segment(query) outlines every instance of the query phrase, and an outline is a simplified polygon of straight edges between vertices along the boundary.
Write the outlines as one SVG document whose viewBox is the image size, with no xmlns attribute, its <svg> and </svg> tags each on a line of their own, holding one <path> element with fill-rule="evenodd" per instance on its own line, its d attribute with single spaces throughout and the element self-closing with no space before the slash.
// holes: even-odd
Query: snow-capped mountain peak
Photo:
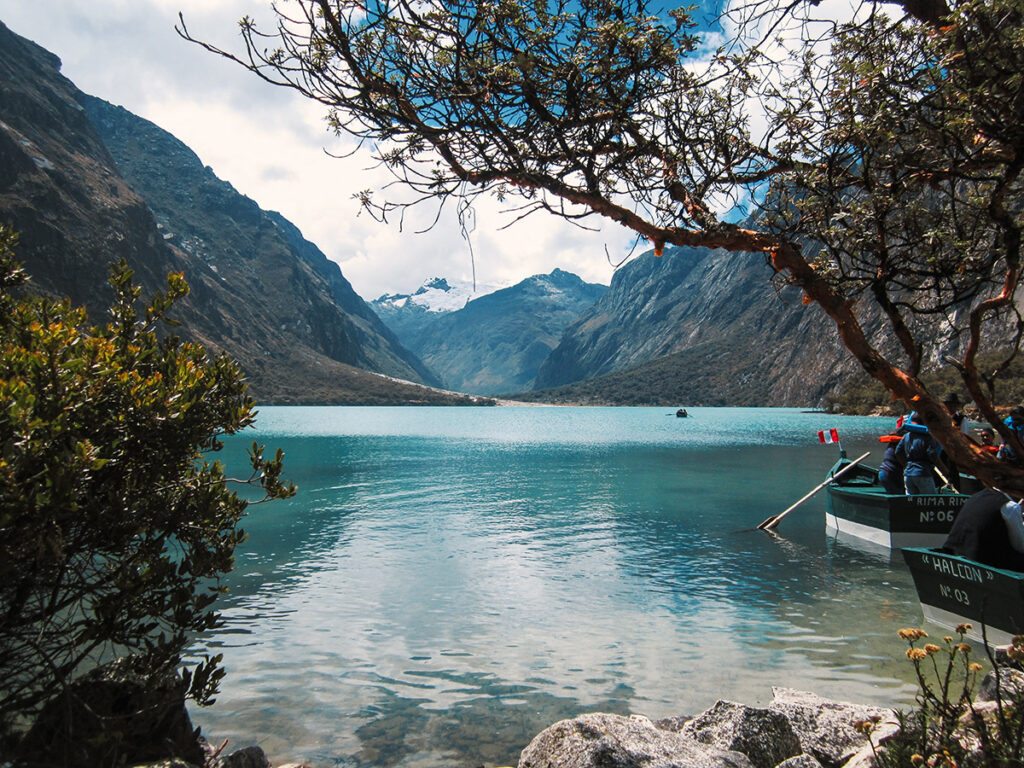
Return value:
<svg viewBox="0 0 1024 768">
<path fill-rule="evenodd" d="M 389 309 L 397 309 L 418 307 L 427 312 L 440 313 L 452 312 L 463 308 L 469 301 L 498 290 L 502 286 L 477 284 L 475 290 L 471 282 L 450 281 L 442 277 L 433 277 L 411 294 L 385 294 L 372 302 L 374 308 Z"/>
</svg>

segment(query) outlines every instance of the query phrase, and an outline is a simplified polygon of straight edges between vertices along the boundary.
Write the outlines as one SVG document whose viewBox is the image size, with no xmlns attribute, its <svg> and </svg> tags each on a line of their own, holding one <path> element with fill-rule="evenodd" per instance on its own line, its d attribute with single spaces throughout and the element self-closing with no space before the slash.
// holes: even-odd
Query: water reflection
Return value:
<svg viewBox="0 0 1024 768">
<path fill-rule="evenodd" d="M 838 421 L 790 411 L 703 410 L 683 428 L 654 409 L 404 409 L 401 421 L 391 409 L 271 409 L 262 442 L 285 449 L 288 474 L 302 489 L 298 498 L 253 509 L 225 608 L 225 628 L 204 641 L 225 655 L 229 676 L 217 705 L 195 715 L 207 732 L 240 745 L 257 741 L 276 759 L 359 766 L 510 764 L 533 735 L 556 720 L 586 711 L 640 712 L 656 717 L 698 712 L 721 697 L 753 703 L 768 701 L 772 685 L 784 684 L 842 698 L 888 703 L 908 700 L 910 673 L 900 664 L 896 628 L 921 622 L 911 583 L 900 562 L 884 561 L 825 539 L 821 498 L 788 516 L 776 537 L 752 529 L 817 484 L 835 455 L 811 442 L 815 431 Z M 888 422 L 850 418 L 839 425 L 851 451 L 871 444 Z"/>
</svg>

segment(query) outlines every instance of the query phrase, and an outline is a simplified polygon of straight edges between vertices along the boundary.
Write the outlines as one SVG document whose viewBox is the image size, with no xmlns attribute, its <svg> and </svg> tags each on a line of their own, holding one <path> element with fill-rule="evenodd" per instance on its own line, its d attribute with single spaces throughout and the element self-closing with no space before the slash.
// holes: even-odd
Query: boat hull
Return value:
<svg viewBox="0 0 1024 768">
<path fill-rule="evenodd" d="M 966 558 L 928 548 L 913 547 L 904 549 L 903 555 L 912 575 L 925 619 L 951 630 L 961 623 L 973 624 L 968 633 L 975 640 L 982 641 L 982 626 L 989 645 L 1005 645 L 1010 643 L 1015 635 L 1024 634 L 1024 573 L 994 568 Z"/>
<path fill-rule="evenodd" d="M 968 497 L 964 495 L 947 493 L 908 496 L 887 494 L 879 485 L 830 485 L 827 490 L 826 528 L 837 533 L 864 539 L 878 545 L 895 549 L 913 546 L 939 546 L 943 543 L 959 511 Z"/>
<path fill-rule="evenodd" d="M 837 538 L 855 538 L 879 547 L 890 548 L 942 546 L 953 522 L 968 495 L 953 493 L 942 493 L 912 496 L 888 494 L 878 479 L 878 469 L 860 464 L 827 486 L 826 529 Z M 844 456 L 830 471 L 830 475 L 835 475 L 849 462 Z"/>
</svg>

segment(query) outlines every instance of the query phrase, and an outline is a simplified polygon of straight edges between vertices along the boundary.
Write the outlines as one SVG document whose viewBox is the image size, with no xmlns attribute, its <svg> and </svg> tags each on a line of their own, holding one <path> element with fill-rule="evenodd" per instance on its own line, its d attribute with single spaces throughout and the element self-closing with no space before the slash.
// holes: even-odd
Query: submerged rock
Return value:
<svg viewBox="0 0 1024 768">
<path fill-rule="evenodd" d="M 257 746 L 250 746 L 234 751 L 222 760 L 220 768 L 271 768 L 271 764 L 263 750 Z"/>
</svg>

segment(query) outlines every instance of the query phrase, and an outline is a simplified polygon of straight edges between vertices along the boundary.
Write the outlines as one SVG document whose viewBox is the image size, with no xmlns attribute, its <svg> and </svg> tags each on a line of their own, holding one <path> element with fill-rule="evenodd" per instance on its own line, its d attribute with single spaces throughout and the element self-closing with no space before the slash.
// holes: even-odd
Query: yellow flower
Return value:
<svg viewBox="0 0 1024 768">
<path fill-rule="evenodd" d="M 928 655 L 926 651 L 922 649 L 918 648 L 909 648 L 906 653 L 908 658 L 915 661 L 925 659 Z"/>
<path fill-rule="evenodd" d="M 917 765 L 921 765 L 925 760 L 923 756 L 915 753 L 910 757 L 912 764 Z"/>
<path fill-rule="evenodd" d="M 874 724 L 869 720 L 861 720 L 853 723 L 853 727 L 858 733 L 867 734 L 871 732 Z"/>
<path fill-rule="evenodd" d="M 983 668 L 981 664 L 976 662 L 974 662 L 969 665 L 969 669 L 974 672 L 978 672 Z"/>
<path fill-rule="evenodd" d="M 950 636 L 944 636 L 943 641 L 948 645 L 952 644 L 953 640 L 954 639 Z"/>
<path fill-rule="evenodd" d="M 898 635 L 903 639 L 910 641 L 915 641 L 928 636 L 924 630 L 917 628 L 906 628 L 898 630 Z"/>
<path fill-rule="evenodd" d="M 973 625 L 969 623 L 962 623 L 957 626 L 955 630 L 958 634 L 962 635 L 966 634 L 969 630 L 973 628 Z"/>
<path fill-rule="evenodd" d="M 971 648 L 969 644 L 965 643 L 961 643 L 957 646 L 957 650 L 965 654 L 965 655 L 970 654 Z"/>
<path fill-rule="evenodd" d="M 928 655 L 933 655 L 941 651 L 941 649 L 938 645 L 932 644 L 926 644 L 923 649 Z"/>
</svg>

